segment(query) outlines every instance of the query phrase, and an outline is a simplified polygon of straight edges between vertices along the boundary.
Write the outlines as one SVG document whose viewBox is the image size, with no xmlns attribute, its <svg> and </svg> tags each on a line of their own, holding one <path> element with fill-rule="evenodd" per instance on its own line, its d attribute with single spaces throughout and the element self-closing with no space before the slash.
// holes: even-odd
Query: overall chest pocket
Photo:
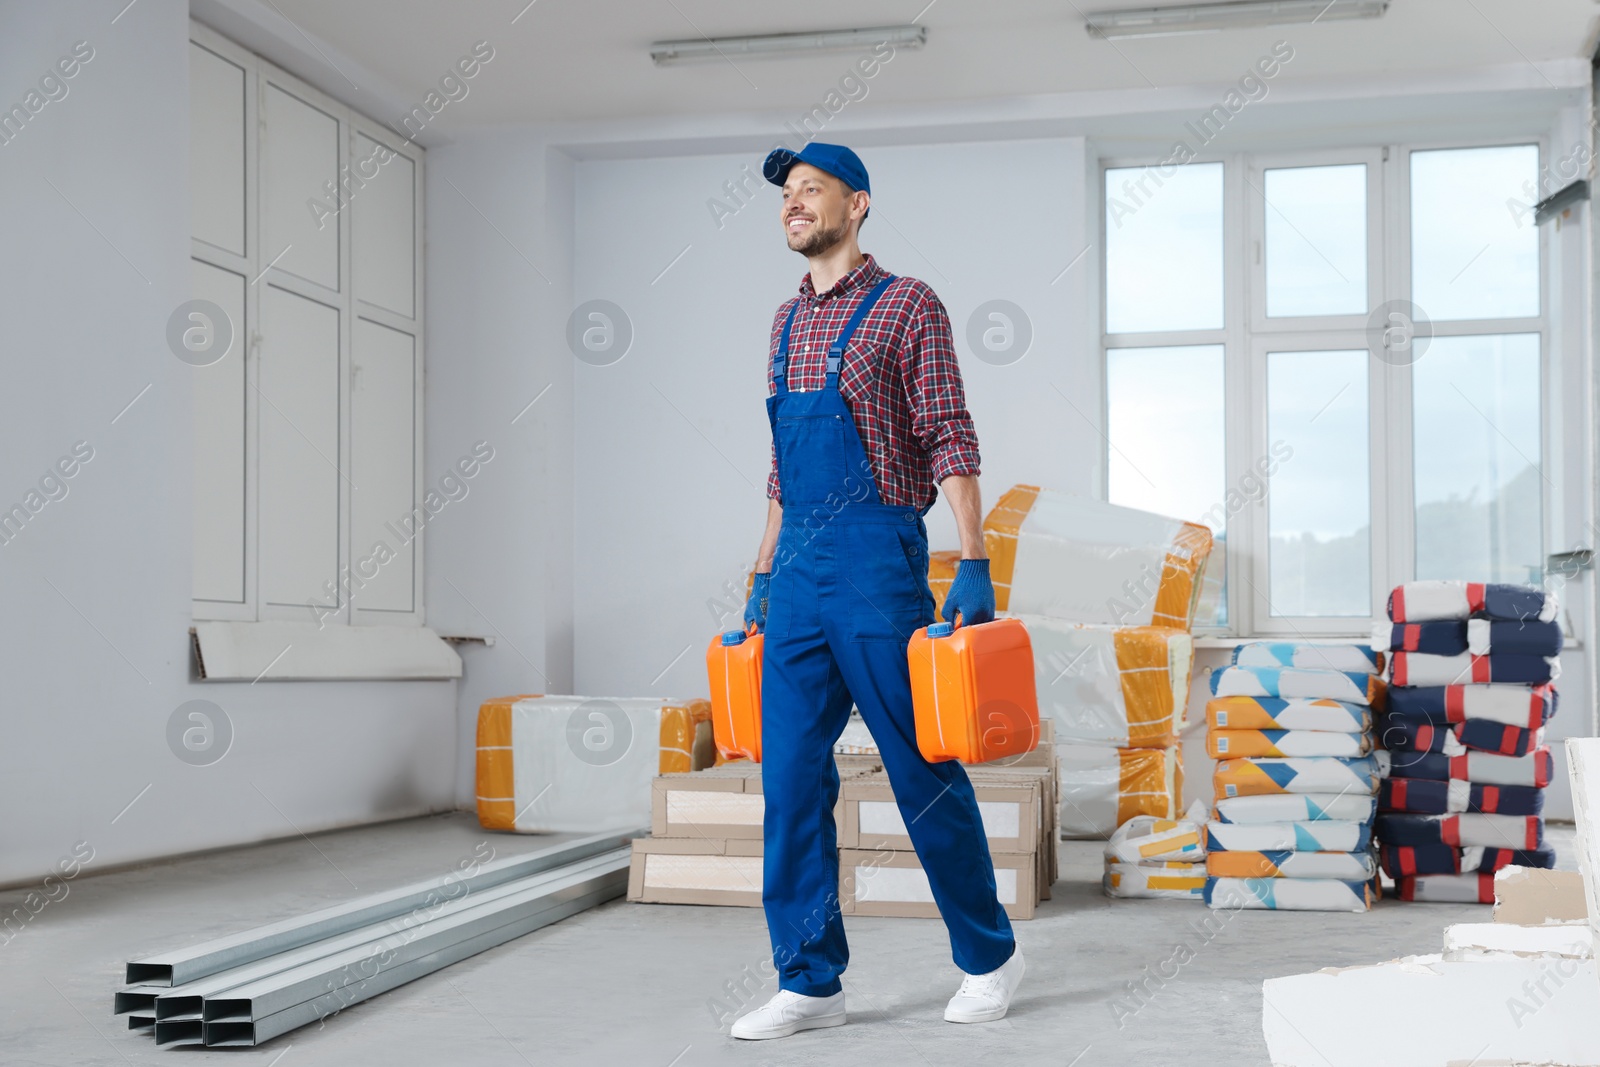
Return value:
<svg viewBox="0 0 1600 1067">
<path fill-rule="evenodd" d="M 776 425 L 777 458 L 780 487 L 784 506 L 825 504 L 831 494 L 843 492 L 847 467 L 844 418 L 837 413 L 799 416 L 779 416 Z"/>
</svg>

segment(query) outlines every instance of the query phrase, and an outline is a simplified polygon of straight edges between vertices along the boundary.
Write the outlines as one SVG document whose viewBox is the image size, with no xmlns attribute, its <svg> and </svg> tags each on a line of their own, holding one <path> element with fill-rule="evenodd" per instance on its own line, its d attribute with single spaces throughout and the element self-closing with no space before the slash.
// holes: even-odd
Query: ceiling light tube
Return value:
<svg viewBox="0 0 1600 1067">
<path fill-rule="evenodd" d="M 653 42 L 650 48 L 651 57 L 657 66 L 735 59 L 865 50 L 883 43 L 899 48 L 914 49 L 922 47 L 926 40 L 926 28 L 918 25 L 866 28 L 808 33 L 793 33 Z"/>
<path fill-rule="evenodd" d="M 1086 29 L 1090 35 L 1107 39 L 1167 36 L 1289 24 L 1301 24 L 1383 16 L 1391 0 L 1232 0 L 1227 2 L 1091 12 L 1086 17 Z"/>
</svg>

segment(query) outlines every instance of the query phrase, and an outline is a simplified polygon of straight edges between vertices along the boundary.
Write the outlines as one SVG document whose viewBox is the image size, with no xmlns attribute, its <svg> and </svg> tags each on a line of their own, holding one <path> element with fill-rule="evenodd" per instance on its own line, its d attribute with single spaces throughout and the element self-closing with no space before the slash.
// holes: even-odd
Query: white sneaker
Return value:
<svg viewBox="0 0 1600 1067">
<path fill-rule="evenodd" d="M 738 1039 L 759 1040 L 786 1037 L 803 1030 L 843 1025 L 847 1021 L 843 991 L 827 997 L 808 996 L 785 990 L 781 990 L 764 1005 L 739 1018 L 730 1029 L 731 1036 Z"/>
<path fill-rule="evenodd" d="M 966 976 L 958 992 L 948 1003 L 944 1017 L 946 1021 L 960 1023 L 974 1023 L 995 1021 L 1004 1018 L 1007 1013 L 1011 999 L 1023 976 L 1025 968 L 1022 951 L 1019 944 L 1009 959 L 998 969 L 987 974 Z"/>
</svg>

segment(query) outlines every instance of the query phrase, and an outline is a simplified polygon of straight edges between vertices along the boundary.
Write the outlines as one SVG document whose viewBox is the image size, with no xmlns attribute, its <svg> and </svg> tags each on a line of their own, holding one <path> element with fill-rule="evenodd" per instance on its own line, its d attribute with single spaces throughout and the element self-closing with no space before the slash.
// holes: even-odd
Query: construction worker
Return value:
<svg viewBox="0 0 1600 1067">
<path fill-rule="evenodd" d="M 917 748 L 907 658 L 910 634 L 934 620 L 924 516 L 943 487 L 959 529 L 962 559 L 942 610 L 946 620 L 978 625 L 993 618 L 995 599 L 980 529 L 979 454 L 945 309 L 928 284 L 889 274 L 859 248 L 858 232 L 870 208 L 870 185 L 863 161 L 847 147 L 812 142 L 798 152 L 778 148 L 765 159 L 764 177 L 782 189 L 780 217 L 789 248 L 807 257 L 809 268 L 797 295 L 778 307 L 770 337 L 768 413 L 774 439 L 768 514 L 745 619 L 765 633 L 762 673 L 762 770 L 765 801 L 763 899 L 779 986 L 776 997 L 734 1022 L 734 1038 L 775 1038 L 847 1021 L 842 981 L 849 954 L 838 900 L 839 867 L 833 810 L 840 785 L 832 751 L 855 703 L 876 741 L 904 821 L 950 936 L 954 961 L 967 976 L 944 1012 L 951 1023 L 1003 1019 L 1025 968 L 997 893 L 993 868 L 971 783 L 959 762 L 928 763 Z"/>
</svg>

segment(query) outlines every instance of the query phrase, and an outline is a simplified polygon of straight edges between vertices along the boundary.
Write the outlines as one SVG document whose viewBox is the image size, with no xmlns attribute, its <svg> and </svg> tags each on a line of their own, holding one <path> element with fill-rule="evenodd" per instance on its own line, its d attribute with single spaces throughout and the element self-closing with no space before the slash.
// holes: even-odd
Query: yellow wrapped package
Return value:
<svg viewBox="0 0 1600 1067">
<path fill-rule="evenodd" d="M 1183 726 L 1193 663 L 1193 637 L 1186 631 L 1169 627 L 1088 625 L 1040 616 L 1021 614 L 1033 647 L 1036 691 L 1040 715 L 1055 722 L 1057 741 L 1098 744 L 1117 747 L 1156 748 L 1174 745 Z"/>
<path fill-rule="evenodd" d="M 1207 527 L 1036 486 L 1017 485 L 1006 491 L 982 523 L 998 610 L 1045 615 L 1069 621 L 1115 625 L 1152 625 L 1192 629 L 1205 565 L 1213 544 Z"/>
<path fill-rule="evenodd" d="M 959 566 L 960 550 L 943 550 L 929 553 L 928 580 L 935 602 L 935 617 L 940 617 L 944 600 L 954 579 Z"/>
<path fill-rule="evenodd" d="M 710 737 L 710 704 L 706 699 L 595 698 L 567 695 L 526 695 L 491 699 L 480 706 L 476 748 L 476 797 L 480 824 L 488 829 L 522 832 L 591 832 L 642 827 L 650 823 L 651 782 L 658 774 L 686 772 L 711 766 L 715 752 Z"/>
<path fill-rule="evenodd" d="M 1183 782 L 1181 748 L 1176 745 L 1160 748 L 1110 748 L 1098 745 L 1056 744 L 1060 785 L 1059 825 L 1061 837 L 1071 839 L 1108 839 L 1117 828 L 1140 814 L 1163 819 L 1179 818 Z"/>
</svg>

